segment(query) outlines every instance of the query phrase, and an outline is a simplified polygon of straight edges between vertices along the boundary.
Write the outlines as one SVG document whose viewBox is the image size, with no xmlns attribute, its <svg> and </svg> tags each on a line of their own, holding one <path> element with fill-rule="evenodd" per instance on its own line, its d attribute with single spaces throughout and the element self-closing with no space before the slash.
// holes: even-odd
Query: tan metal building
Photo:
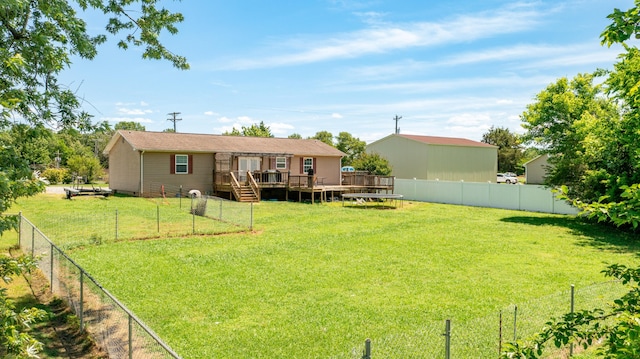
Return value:
<svg viewBox="0 0 640 359">
<path fill-rule="evenodd" d="M 527 184 L 543 184 L 546 176 L 549 165 L 548 160 L 548 154 L 544 154 L 537 157 L 529 161 L 524 164 L 525 170 L 525 179 Z"/>
<path fill-rule="evenodd" d="M 392 134 L 368 145 L 366 149 L 367 153 L 377 153 L 388 160 L 392 168 L 392 175 L 398 178 L 407 179 L 411 178 L 430 180 L 479 182 L 495 182 L 497 170 L 497 146 L 461 138 L 456 138 L 397 134 Z"/>
</svg>

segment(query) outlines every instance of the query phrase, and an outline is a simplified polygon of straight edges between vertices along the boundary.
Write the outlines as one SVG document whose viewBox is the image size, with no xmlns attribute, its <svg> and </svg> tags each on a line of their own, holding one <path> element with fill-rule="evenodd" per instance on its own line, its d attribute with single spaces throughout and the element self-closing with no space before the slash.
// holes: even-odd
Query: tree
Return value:
<svg viewBox="0 0 640 359">
<path fill-rule="evenodd" d="M 0 344 L 6 351 L 0 350 L 0 354 L 13 354 L 18 358 L 35 357 L 38 352 L 42 349 L 42 344 L 29 334 L 27 330 L 33 323 L 47 318 L 47 312 L 41 309 L 35 308 L 26 308 L 17 312 L 15 303 L 7 297 L 7 288 L 0 288 Z M 36 262 L 33 257 L 24 255 L 16 258 L 5 256 L 0 257 L 0 277 L 6 283 L 11 282 L 13 277 L 27 273 L 36 268 Z"/>
<path fill-rule="evenodd" d="M 327 131 L 319 131 L 313 136 L 308 138 L 311 139 L 316 139 L 327 144 L 331 146 L 334 146 L 332 133 L 331 133 Z"/>
<path fill-rule="evenodd" d="M 159 42 L 160 34 L 164 29 L 172 34 L 177 33 L 176 23 L 183 21 L 183 15 L 155 7 L 159 0 L 75 0 L 76 7 L 68 0 L 31 1 L 13 0 L 3 0 L 0 10 L 0 77 L 0 103 L 1 107 L 0 121 L 5 121 L 14 114 L 32 123 L 46 122 L 56 127 L 77 126 L 84 129 L 91 126 L 91 115 L 79 110 L 80 102 L 72 91 L 59 83 L 57 77 L 70 64 L 73 56 L 92 60 L 97 54 L 97 46 L 105 42 L 108 34 L 115 35 L 124 33 L 117 45 L 124 50 L 132 46 L 143 48 L 142 57 L 149 59 L 167 59 L 177 68 L 186 70 L 189 66 L 185 58 L 172 53 Z M 77 7 L 83 10 L 91 8 L 102 12 L 109 17 L 104 32 L 95 36 L 88 35 L 86 22 L 75 13 Z"/>
<path fill-rule="evenodd" d="M 100 162 L 97 158 L 92 155 L 88 156 L 74 155 L 67 161 L 67 165 L 70 171 L 77 176 L 83 177 L 84 180 L 89 183 L 94 181 L 100 173 L 101 169 Z"/>
<path fill-rule="evenodd" d="M 563 78 L 551 84 L 536 96 L 536 102 L 527 106 L 527 110 L 521 116 L 523 126 L 527 131 L 523 136 L 524 141 L 537 145 L 543 153 L 549 154 L 550 168 L 545 179 L 545 184 L 555 187 L 565 185 L 569 190 L 569 195 L 591 203 L 606 193 L 606 186 L 600 182 L 602 171 L 607 161 L 605 148 L 610 145 L 615 135 L 613 131 L 617 126 L 618 110 L 613 101 L 605 95 L 601 85 L 594 85 L 594 74 L 579 74 L 571 80 Z"/>
<path fill-rule="evenodd" d="M 370 154 L 363 151 L 352 163 L 353 167 L 357 170 L 367 171 L 368 173 L 386 176 L 391 175 L 392 169 L 388 161 L 377 153 Z"/>
<path fill-rule="evenodd" d="M 132 121 L 122 121 L 115 124 L 114 128 L 116 131 L 119 130 L 142 131 L 146 131 L 146 130 L 145 126 L 138 122 Z"/>
<path fill-rule="evenodd" d="M 288 138 L 293 139 L 302 139 L 302 136 L 301 135 L 297 133 L 293 133 L 288 136 Z"/>
<path fill-rule="evenodd" d="M 365 150 L 366 146 L 366 142 L 354 137 L 348 132 L 340 132 L 337 137 L 337 141 L 336 148 L 348 155 L 343 158 L 342 165 L 351 165 L 355 158 L 359 157 Z"/>
<path fill-rule="evenodd" d="M 498 172 L 519 172 L 520 167 L 519 165 L 523 155 L 520 140 L 517 134 L 513 133 L 507 128 L 499 127 L 497 128 L 492 126 L 483 136 L 481 142 L 487 143 L 493 145 L 498 146 Z"/>
<path fill-rule="evenodd" d="M 247 127 L 243 125 L 240 131 L 234 127 L 231 132 L 226 132 L 222 135 L 238 136 L 261 137 L 274 137 L 271 132 L 270 127 L 266 126 L 262 120 L 259 124 L 253 124 Z"/>
</svg>

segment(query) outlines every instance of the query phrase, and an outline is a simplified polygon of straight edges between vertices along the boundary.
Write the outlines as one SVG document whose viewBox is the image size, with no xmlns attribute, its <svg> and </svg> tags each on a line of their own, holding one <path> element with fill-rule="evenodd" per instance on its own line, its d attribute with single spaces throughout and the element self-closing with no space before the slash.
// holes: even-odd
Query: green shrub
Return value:
<svg viewBox="0 0 640 359">
<path fill-rule="evenodd" d="M 70 174 L 68 170 L 63 168 L 49 168 L 42 172 L 41 176 L 47 179 L 51 184 L 55 184 L 64 183 L 66 178 L 70 178 Z"/>
</svg>

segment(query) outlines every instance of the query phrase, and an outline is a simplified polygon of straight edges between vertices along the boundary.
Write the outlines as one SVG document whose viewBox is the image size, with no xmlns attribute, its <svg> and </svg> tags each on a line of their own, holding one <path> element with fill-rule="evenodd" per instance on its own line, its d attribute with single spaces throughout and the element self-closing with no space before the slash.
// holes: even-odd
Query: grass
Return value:
<svg viewBox="0 0 640 359">
<path fill-rule="evenodd" d="M 441 357 L 444 350 L 442 335 L 445 319 L 453 320 L 452 354 L 458 357 L 496 357 L 498 312 L 519 305 L 523 318 L 532 318 L 532 328 L 518 330 L 523 334 L 538 329 L 552 314 L 566 311 L 569 301 L 555 300 L 573 284 L 580 289 L 605 280 L 600 272 L 608 262 L 637 265 L 639 244 L 630 236 L 608 228 L 586 224 L 570 216 L 423 203 L 406 203 L 395 211 L 342 207 L 338 204 L 307 204 L 266 201 L 254 206 L 255 232 L 135 241 L 106 241 L 98 245 L 71 246 L 70 255 L 141 318 L 184 358 L 232 357 L 237 358 L 295 357 L 300 358 L 360 358 L 365 338 L 372 338 L 374 357 Z M 18 209 L 36 224 L 53 209 L 57 216 L 69 211 L 69 202 L 50 203 L 40 197 L 20 201 Z M 103 202 L 130 201 L 142 211 L 150 202 L 142 199 L 96 198 L 75 202 L 74 213 L 79 214 Z M 609 291 L 592 295 L 604 300 Z"/>
<path fill-rule="evenodd" d="M 75 197 L 71 200 L 63 199 L 65 195 L 42 194 L 37 197 L 23 200 L 28 209 L 27 218 L 35 223 L 43 233 L 61 248 L 68 249 L 80 246 L 113 242 L 120 240 L 148 238 L 163 238 L 181 236 L 192 234 L 215 234 L 246 231 L 248 227 L 248 219 L 244 227 L 222 221 L 216 221 L 200 216 L 191 216 L 190 211 L 191 203 L 190 199 L 145 199 L 113 196 L 106 198 L 102 197 L 84 196 Z M 207 215 L 215 216 L 217 208 L 207 208 Z M 12 208 L 14 212 L 22 209 L 20 203 Z M 248 217 L 250 208 L 246 207 L 244 215 Z"/>
</svg>

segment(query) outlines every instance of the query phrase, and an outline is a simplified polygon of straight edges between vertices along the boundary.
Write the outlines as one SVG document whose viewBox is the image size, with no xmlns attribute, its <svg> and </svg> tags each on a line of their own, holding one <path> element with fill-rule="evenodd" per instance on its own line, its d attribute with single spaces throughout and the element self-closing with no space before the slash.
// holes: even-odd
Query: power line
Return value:
<svg viewBox="0 0 640 359">
<path fill-rule="evenodd" d="M 168 115 L 172 115 L 173 117 L 166 120 L 173 122 L 174 132 L 178 132 L 176 130 L 176 122 L 183 120 L 180 118 L 176 118 L 177 115 L 181 113 L 179 112 L 173 112 L 168 114 Z"/>
</svg>

